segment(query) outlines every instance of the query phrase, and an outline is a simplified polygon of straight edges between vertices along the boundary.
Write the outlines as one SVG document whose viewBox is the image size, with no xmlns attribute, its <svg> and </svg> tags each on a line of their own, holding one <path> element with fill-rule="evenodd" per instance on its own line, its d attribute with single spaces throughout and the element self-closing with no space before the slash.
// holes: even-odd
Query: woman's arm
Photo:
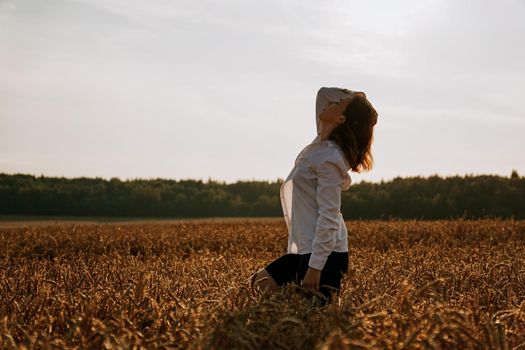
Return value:
<svg viewBox="0 0 525 350">
<path fill-rule="evenodd" d="M 312 253 L 309 262 L 309 266 L 318 270 L 322 270 L 326 262 L 328 256 L 332 251 L 335 245 L 335 238 L 340 226 L 341 186 L 345 180 L 341 172 L 345 172 L 342 160 L 330 158 L 321 162 L 317 168 L 317 178 L 318 180 L 316 194 L 316 198 L 318 206 L 318 216 L 315 235 L 312 245 Z"/>
<path fill-rule="evenodd" d="M 320 273 L 324 266 L 329 255 L 335 246 L 335 238 L 340 226 L 341 186 L 345 181 L 342 172 L 346 172 L 342 160 L 330 158 L 322 162 L 317 168 L 317 173 L 318 181 L 316 193 L 316 198 L 318 206 L 318 216 L 315 235 L 312 245 L 312 252 L 308 263 L 309 267 L 303 281 L 302 285 L 307 288 L 319 289 Z"/>
</svg>

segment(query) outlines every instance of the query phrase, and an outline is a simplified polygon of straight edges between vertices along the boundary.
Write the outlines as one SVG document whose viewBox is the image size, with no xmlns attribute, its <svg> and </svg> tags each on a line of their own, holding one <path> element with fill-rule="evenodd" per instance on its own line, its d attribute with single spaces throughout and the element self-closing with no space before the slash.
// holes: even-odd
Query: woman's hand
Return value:
<svg viewBox="0 0 525 350">
<path fill-rule="evenodd" d="M 321 270 L 318 270 L 311 267 L 309 267 L 305 276 L 302 282 L 302 286 L 305 288 L 315 289 L 313 290 L 319 291 L 319 286 L 320 280 Z"/>
<path fill-rule="evenodd" d="M 353 94 L 348 96 L 344 97 L 337 101 L 331 101 L 321 114 L 325 114 L 328 119 L 336 118 L 343 113 L 356 96 L 359 96 L 366 99 L 366 96 L 364 92 L 354 92 Z"/>
</svg>

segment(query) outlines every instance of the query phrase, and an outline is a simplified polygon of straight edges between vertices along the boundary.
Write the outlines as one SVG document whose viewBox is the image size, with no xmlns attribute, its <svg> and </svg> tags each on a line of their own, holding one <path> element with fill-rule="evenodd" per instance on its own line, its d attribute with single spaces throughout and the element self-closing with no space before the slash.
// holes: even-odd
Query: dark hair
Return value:
<svg viewBox="0 0 525 350">
<path fill-rule="evenodd" d="M 377 113 L 370 103 L 369 103 L 364 95 L 359 94 L 354 97 L 342 114 L 346 117 L 345 122 L 336 127 L 330 134 L 329 139 L 337 143 L 343 151 L 350 165 L 351 170 L 358 173 L 371 170 L 373 166 L 373 157 L 371 153 L 371 147 L 373 140 L 373 127 L 377 121 Z"/>
</svg>

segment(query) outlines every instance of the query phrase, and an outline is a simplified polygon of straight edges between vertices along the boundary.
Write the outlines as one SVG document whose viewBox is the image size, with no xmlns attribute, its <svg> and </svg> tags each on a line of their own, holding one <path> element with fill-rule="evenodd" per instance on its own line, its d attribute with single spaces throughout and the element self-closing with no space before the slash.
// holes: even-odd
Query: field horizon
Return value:
<svg viewBox="0 0 525 350">
<path fill-rule="evenodd" d="M 227 222 L 252 221 L 284 221 L 284 217 L 228 217 L 182 218 L 176 217 L 172 218 L 158 217 L 126 217 L 82 216 L 52 216 L 30 215 L 0 215 L 0 228 L 12 228 L 35 225 L 42 226 L 50 225 L 73 224 L 87 225 L 92 224 L 134 224 L 147 223 L 151 224 L 160 223 L 168 224 L 171 223 L 194 222 L 218 222 L 222 221 Z"/>
</svg>

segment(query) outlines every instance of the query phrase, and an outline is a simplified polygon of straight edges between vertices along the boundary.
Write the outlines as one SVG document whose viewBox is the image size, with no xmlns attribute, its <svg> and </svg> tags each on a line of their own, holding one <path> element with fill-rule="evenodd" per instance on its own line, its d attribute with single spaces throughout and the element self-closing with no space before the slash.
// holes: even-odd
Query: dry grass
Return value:
<svg viewBox="0 0 525 350">
<path fill-rule="evenodd" d="M 525 349 L 525 222 L 492 220 L 472 221 L 376 221 L 370 222 L 348 221 L 350 252 L 350 270 L 343 280 L 340 303 L 318 308 L 299 294 L 301 288 L 291 285 L 274 294 L 252 293 L 246 284 L 250 274 L 285 252 L 287 239 L 284 221 L 248 221 L 233 222 L 193 222 L 32 226 L 0 229 L 0 348 L 185 348 L 256 349 L 260 348 L 343 349 Z"/>
</svg>

